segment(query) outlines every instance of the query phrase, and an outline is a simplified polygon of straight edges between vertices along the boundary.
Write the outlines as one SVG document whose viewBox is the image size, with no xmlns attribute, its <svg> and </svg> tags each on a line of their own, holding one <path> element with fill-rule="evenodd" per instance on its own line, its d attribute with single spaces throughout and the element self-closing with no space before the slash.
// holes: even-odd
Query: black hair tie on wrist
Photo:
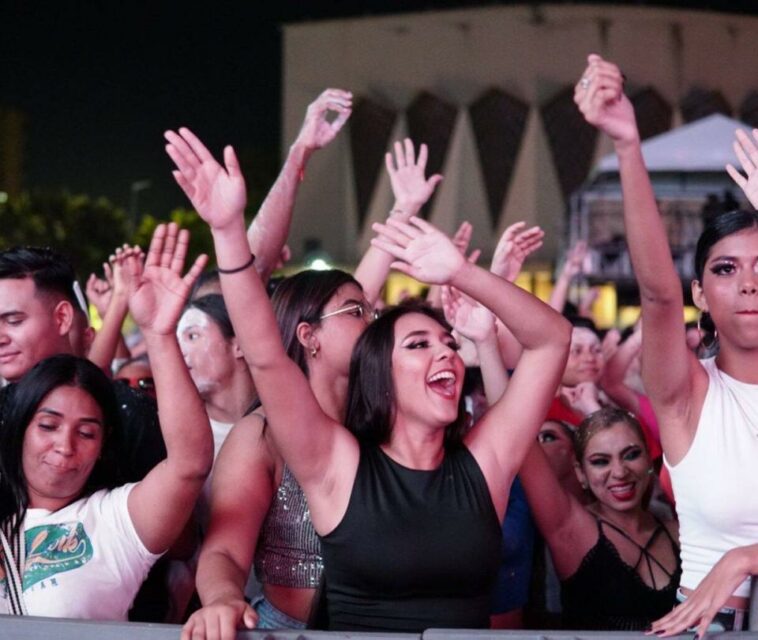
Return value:
<svg viewBox="0 0 758 640">
<path fill-rule="evenodd" d="M 239 267 L 230 269 L 223 269 L 217 266 L 217 271 L 221 274 L 232 274 L 237 273 L 243 271 L 253 265 L 255 261 L 255 255 L 251 253 L 251 257 L 246 263 Z"/>
</svg>

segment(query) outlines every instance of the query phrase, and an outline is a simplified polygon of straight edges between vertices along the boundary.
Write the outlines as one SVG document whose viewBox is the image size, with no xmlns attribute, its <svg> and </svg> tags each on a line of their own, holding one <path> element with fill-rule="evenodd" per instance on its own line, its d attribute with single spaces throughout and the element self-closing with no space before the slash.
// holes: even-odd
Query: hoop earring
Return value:
<svg viewBox="0 0 758 640">
<path fill-rule="evenodd" d="M 315 359 L 317 355 L 318 351 L 318 350 L 314 345 L 310 350 L 310 356 Z"/>
<path fill-rule="evenodd" d="M 700 343 L 702 348 L 708 350 L 714 347 L 717 341 L 718 337 L 718 332 L 717 328 L 714 328 L 713 337 L 710 343 L 706 345 L 703 335 L 703 331 L 701 327 L 701 321 L 702 317 L 705 312 L 701 311 L 698 315 L 697 322 L 697 327 L 698 333 L 700 337 Z"/>
</svg>

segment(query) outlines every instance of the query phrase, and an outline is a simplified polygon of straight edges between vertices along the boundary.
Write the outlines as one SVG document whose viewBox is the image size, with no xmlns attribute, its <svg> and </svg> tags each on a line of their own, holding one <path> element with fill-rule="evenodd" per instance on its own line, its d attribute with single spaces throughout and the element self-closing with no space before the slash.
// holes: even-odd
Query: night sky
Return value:
<svg viewBox="0 0 758 640">
<path fill-rule="evenodd" d="M 152 187 L 140 194 L 140 211 L 164 217 L 171 208 L 187 204 L 170 176 L 170 164 L 163 151 L 162 131 L 185 124 L 195 130 L 215 152 L 228 142 L 250 157 L 279 158 L 281 90 L 281 24 L 306 20 L 498 4 L 491 2 L 388 0 L 268 3 L 249 1 L 232 3 L 206 2 L 200 8 L 190 3 L 61 2 L 57 3 L 0 2 L 0 105 L 18 108 L 27 115 L 24 186 L 31 189 L 67 188 L 71 192 L 107 197 L 120 206 L 128 206 L 131 182 L 150 179 Z M 756 13 L 756 2 L 634 2 L 630 4 L 709 7 Z"/>
</svg>

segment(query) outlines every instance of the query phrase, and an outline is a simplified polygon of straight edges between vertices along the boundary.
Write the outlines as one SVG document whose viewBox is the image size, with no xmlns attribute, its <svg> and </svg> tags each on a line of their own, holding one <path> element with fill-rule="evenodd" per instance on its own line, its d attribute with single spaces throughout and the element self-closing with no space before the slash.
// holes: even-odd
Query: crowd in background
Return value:
<svg viewBox="0 0 758 640">
<path fill-rule="evenodd" d="M 272 189 L 248 229 L 245 223 L 246 185 L 232 146 L 219 163 L 194 133 L 184 127 L 164 134 L 176 181 L 212 232 L 217 269 L 207 270 L 207 255 L 186 266 L 189 233 L 172 224 L 157 227 L 148 251 L 124 244 L 82 290 L 67 259 L 51 249 L 28 247 L 0 251 L 0 376 L 8 382 L 0 396 L 0 613 L 182 623 L 184 640 L 233 638 L 236 628 L 319 628 L 356 631 L 421 631 L 430 627 L 649 630 L 659 635 L 747 628 L 750 578 L 758 565 L 758 483 L 751 471 L 758 443 L 758 213 L 736 210 L 709 216 L 697 247 L 692 297 L 702 316 L 695 328 L 683 323 L 684 297 L 641 152 L 639 133 L 620 69 L 593 53 L 575 88 L 575 102 L 586 120 L 611 138 L 619 159 L 626 237 L 640 292 L 641 316 L 634 326 L 600 332 L 592 318 L 592 290 L 575 305 L 567 302 L 572 284 L 581 273 L 588 247 L 581 242 L 568 250 L 546 304 L 514 284 L 527 258 L 542 246 L 544 231 L 516 221 L 501 236 L 490 265 L 481 267 L 467 222 L 450 238 L 418 215 L 443 177 L 426 175 L 427 147 L 407 139 L 395 143 L 385 159 L 395 202 L 353 274 L 331 269 L 271 277 L 290 257 L 286 242 L 297 192 L 312 155 L 335 139 L 351 115 L 352 94 L 328 88 L 311 104 Z M 737 131 L 734 147 L 742 168 L 725 168 L 753 206 L 758 206 L 758 136 Z M 382 296 L 391 268 L 429 285 L 424 296 L 389 306 Z M 137 338 L 122 335 L 128 313 L 139 330 Z M 103 320 L 98 332 L 89 325 L 89 303 Z"/>
</svg>

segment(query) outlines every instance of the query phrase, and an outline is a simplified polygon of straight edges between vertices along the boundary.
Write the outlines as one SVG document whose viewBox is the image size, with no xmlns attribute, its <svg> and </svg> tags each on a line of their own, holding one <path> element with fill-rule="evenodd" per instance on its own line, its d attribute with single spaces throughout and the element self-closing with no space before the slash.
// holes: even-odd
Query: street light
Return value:
<svg viewBox="0 0 758 640">
<path fill-rule="evenodd" d="M 137 226 L 139 192 L 149 189 L 151 186 L 151 180 L 139 180 L 131 183 L 130 190 L 130 210 L 131 232 L 133 235 L 136 230 Z"/>
</svg>

